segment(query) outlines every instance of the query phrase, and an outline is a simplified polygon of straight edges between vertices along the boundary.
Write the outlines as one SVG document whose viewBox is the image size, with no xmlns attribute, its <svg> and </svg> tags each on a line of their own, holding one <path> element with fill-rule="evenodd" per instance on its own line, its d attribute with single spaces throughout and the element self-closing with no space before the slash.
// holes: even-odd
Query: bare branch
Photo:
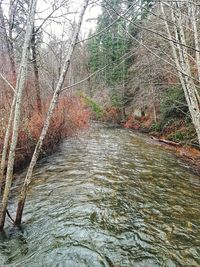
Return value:
<svg viewBox="0 0 200 267">
<path fill-rule="evenodd" d="M 4 74 L 0 73 L 0 76 L 3 81 L 8 85 L 15 95 L 15 89 L 10 83 L 3 75 Z"/>
</svg>

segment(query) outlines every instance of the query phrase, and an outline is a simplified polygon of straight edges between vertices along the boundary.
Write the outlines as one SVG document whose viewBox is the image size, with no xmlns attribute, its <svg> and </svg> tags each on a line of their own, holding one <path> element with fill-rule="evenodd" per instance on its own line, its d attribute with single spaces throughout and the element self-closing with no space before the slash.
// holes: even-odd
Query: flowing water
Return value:
<svg viewBox="0 0 200 267">
<path fill-rule="evenodd" d="M 61 144 L 56 153 L 39 162 L 34 174 L 34 179 L 29 192 L 25 209 L 23 231 L 8 230 L 12 227 L 7 227 L 5 236 L 0 239 L 0 267 L 8 266 L 17 267 L 108 267 L 116 267 L 187 266 L 200 266 L 200 178 L 191 173 L 189 168 L 172 154 L 161 147 L 152 143 L 149 138 L 121 129 L 95 126 L 78 139 L 68 139 Z M 10 203 L 11 212 L 14 211 L 15 196 Z"/>
</svg>

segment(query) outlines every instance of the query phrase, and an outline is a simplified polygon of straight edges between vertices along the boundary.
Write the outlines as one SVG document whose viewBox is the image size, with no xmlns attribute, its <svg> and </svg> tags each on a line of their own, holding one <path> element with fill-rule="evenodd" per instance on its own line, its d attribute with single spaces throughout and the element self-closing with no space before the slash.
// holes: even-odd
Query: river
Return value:
<svg viewBox="0 0 200 267">
<path fill-rule="evenodd" d="M 54 154 L 40 161 L 34 173 L 34 178 L 29 191 L 23 218 L 23 231 L 12 230 L 7 226 L 5 236 L 0 239 L 0 267 L 8 266 L 17 267 L 125 267 L 149 267 L 164 266 L 168 267 L 181 266 L 200 266 L 200 178 L 191 173 L 190 168 L 173 154 L 154 143 L 148 137 L 118 128 L 104 127 L 96 125 L 77 138 L 65 140 Z M 17 183 L 13 188 L 14 196 L 10 202 L 10 209 L 12 213 L 15 209 Z"/>
</svg>

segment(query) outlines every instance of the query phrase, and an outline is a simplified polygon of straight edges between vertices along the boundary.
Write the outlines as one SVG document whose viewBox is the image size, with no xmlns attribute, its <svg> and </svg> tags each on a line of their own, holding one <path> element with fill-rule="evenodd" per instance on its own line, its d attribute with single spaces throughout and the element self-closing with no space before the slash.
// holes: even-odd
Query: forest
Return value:
<svg viewBox="0 0 200 267">
<path fill-rule="evenodd" d="M 35 217 L 27 217 L 28 209 L 32 210 L 32 206 L 38 198 L 38 204 L 42 207 L 53 206 L 56 198 L 50 202 L 59 183 L 70 173 L 68 184 L 65 180 L 66 191 L 61 191 L 56 194 L 67 199 L 65 213 L 78 218 L 77 224 L 86 218 L 77 215 L 85 209 L 82 203 L 86 202 L 85 212 L 90 211 L 88 216 L 93 226 L 87 226 L 90 230 L 96 227 L 104 231 L 96 241 L 87 241 L 85 247 L 90 251 L 68 251 L 70 257 L 59 261 L 62 266 L 200 266 L 199 237 L 195 242 L 192 237 L 200 235 L 199 191 L 200 159 L 200 2 L 196 0 L 185 1 L 167 0 L 84 0 L 80 1 L 64 0 L 0 0 L 0 207 L 0 243 L 8 242 L 8 251 L 14 253 L 6 233 L 10 229 L 24 229 Z M 113 244 L 113 259 L 107 246 L 107 238 L 111 240 L 112 234 L 119 239 L 119 232 L 125 234 L 124 224 L 131 229 L 129 236 L 136 232 L 140 236 L 134 239 L 138 248 L 137 239 L 139 237 L 142 256 L 135 259 L 126 239 L 124 253 L 120 242 L 119 250 L 115 251 L 116 239 Z M 20 259 L 15 255 L 4 261 L 6 253 L 0 253 L 3 266 L 57 266 L 49 260 L 56 257 L 53 253 L 47 262 L 38 261 L 31 260 L 20 252 Z M 179 242 L 182 252 L 173 247 L 173 252 L 165 245 L 159 250 L 158 228 L 152 230 L 151 219 L 156 225 L 162 223 L 166 227 L 162 230 L 168 243 Z M 45 186 L 44 193 L 48 195 L 44 201 L 40 199 L 40 192 L 33 197 L 38 184 Z M 77 187 L 76 179 L 82 180 L 81 171 L 87 179 L 87 189 L 81 186 Z M 97 197 L 87 197 L 93 185 L 98 192 Z M 89 203 L 98 201 L 98 195 L 101 200 L 91 211 Z M 137 221 L 142 224 L 137 227 L 133 218 L 134 211 L 138 214 Z M 105 253 L 99 247 L 101 237 L 106 246 Z M 151 244 L 149 250 L 142 246 L 143 241 Z M 75 214 L 70 200 L 79 208 Z M 87 233 L 82 232 L 76 237 L 77 241 Z M 49 175 L 49 179 L 52 183 L 45 179 L 45 172 Z M 110 198 L 106 190 L 113 190 Z M 160 197 L 164 207 L 158 206 Z M 142 193 L 138 193 L 134 186 L 139 187 Z M 95 250 L 102 251 L 96 255 L 92 255 Z M 76 172 L 73 185 L 70 181 Z M 82 191 L 84 196 L 77 203 Z M 55 253 L 56 244 L 50 252 Z M 55 213 L 53 208 L 47 215 Z M 145 227 L 141 231 L 143 218 Z M 121 185 L 127 191 L 122 193 Z M 52 216 L 54 224 L 59 223 Z M 97 248 L 91 248 L 97 241 Z M 134 202 L 130 191 L 134 192 Z M 41 172 L 44 180 L 37 174 Z M 127 220 L 123 219 L 127 211 Z M 61 171 L 55 171 L 56 166 Z M 131 177 L 136 177 L 133 183 Z M 180 241 L 180 235 L 184 240 Z"/>
</svg>

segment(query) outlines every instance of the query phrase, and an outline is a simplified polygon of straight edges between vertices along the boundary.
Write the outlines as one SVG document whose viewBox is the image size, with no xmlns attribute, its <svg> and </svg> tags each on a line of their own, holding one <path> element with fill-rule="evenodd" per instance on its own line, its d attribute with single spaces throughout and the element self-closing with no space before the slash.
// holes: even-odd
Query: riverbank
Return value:
<svg viewBox="0 0 200 267">
<path fill-rule="evenodd" d="M 192 124 L 190 123 L 186 124 L 183 119 L 179 120 L 175 123 L 174 122 L 167 124 L 163 127 L 161 127 L 159 122 L 155 123 L 153 117 L 151 116 L 152 112 L 148 114 L 139 116 L 135 116 L 134 114 L 130 114 L 126 119 L 122 120 L 121 110 L 116 108 L 113 107 L 105 109 L 102 113 L 102 116 L 100 120 L 105 122 L 111 124 L 115 123 L 121 127 L 127 129 L 144 134 L 148 136 L 152 139 L 152 142 L 156 145 L 164 146 L 168 150 L 175 154 L 180 159 L 190 165 L 192 172 L 200 176 L 200 151 L 197 140 L 196 133 Z"/>
<path fill-rule="evenodd" d="M 166 149 L 171 151 L 173 153 L 179 158 L 190 166 L 191 169 L 195 174 L 200 176 L 200 150 L 190 146 L 186 145 L 177 144 L 165 139 L 159 139 L 149 135 L 152 139 L 154 143 L 161 146 L 166 148 Z"/>
<path fill-rule="evenodd" d="M 66 138 L 77 134 L 77 132 L 89 126 L 90 114 L 88 108 L 85 104 L 80 97 L 74 96 L 69 97 L 64 97 L 59 103 L 56 109 L 53 117 L 46 137 L 44 141 L 43 148 L 39 158 L 41 158 L 53 152 L 61 141 Z M 21 127 L 20 128 L 15 160 L 14 171 L 18 171 L 22 170 L 25 166 L 29 164 L 36 144 L 41 132 L 47 112 L 48 108 L 48 101 L 43 106 L 43 112 L 39 114 L 38 110 L 33 110 L 28 112 L 28 114 L 23 110 Z M 6 126 L 7 117 L 5 120 L 5 127 L 2 127 L 0 138 L 0 151 L 4 150 L 3 149 L 3 144 Z"/>
<path fill-rule="evenodd" d="M 194 144 L 188 144 L 190 138 L 194 140 L 195 133 L 193 129 L 188 133 L 187 137 L 184 141 L 183 135 L 187 130 L 186 126 L 185 126 L 183 121 L 177 123 L 176 128 L 172 125 L 168 125 L 163 131 L 161 131 L 155 127 L 155 124 L 150 116 L 143 116 L 145 117 L 138 118 L 130 117 L 126 122 L 122 124 L 123 127 L 129 129 L 143 133 L 149 136 L 155 144 L 162 146 L 174 153 L 178 157 L 190 165 L 194 173 L 200 176 L 200 150 L 196 141 Z"/>
</svg>

